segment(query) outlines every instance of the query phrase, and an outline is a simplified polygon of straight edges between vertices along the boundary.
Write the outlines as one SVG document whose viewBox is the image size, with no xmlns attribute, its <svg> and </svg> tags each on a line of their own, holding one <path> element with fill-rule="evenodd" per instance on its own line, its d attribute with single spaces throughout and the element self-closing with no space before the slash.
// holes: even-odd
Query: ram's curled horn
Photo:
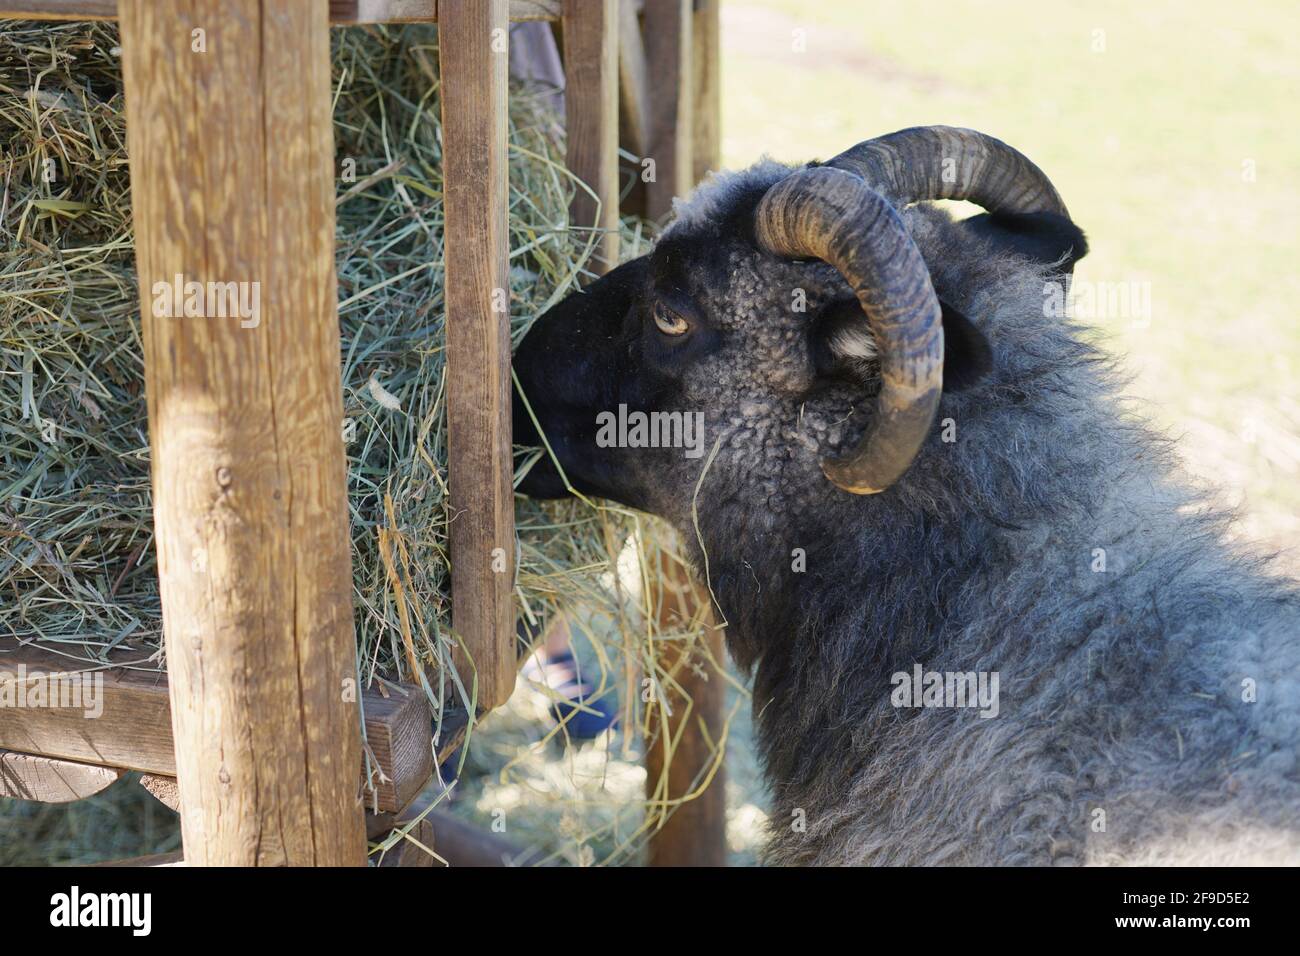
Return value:
<svg viewBox="0 0 1300 956">
<path fill-rule="evenodd" d="M 940 306 L 923 259 L 892 205 L 859 176 L 842 169 L 810 167 L 796 171 L 770 188 L 759 203 L 755 223 L 757 238 L 763 249 L 784 257 L 819 258 L 835 267 L 847 280 L 860 303 L 879 350 L 882 382 L 874 418 L 866 434 L 841 457 L 822 460 L 823 473 L 840 488 L 863 495 L 883 491 L 901 476 L 914 459 L 930 429 L 942 390 L 943 337 Z"/>
<path fill-rule="evenodd" d="M 970 200 L 991 212 L 1027 213 L 1050 212 L 1069 217 L 1060 195 L 1045 174 L 1023 154 L 998 139 L 973 130 L 941 126 L 909 128 L 860 143 L 824 164 L 830 167 L 847 170 L 864 178 L 868 183 L 903 204 L 934 199 Z"/>
</svg>

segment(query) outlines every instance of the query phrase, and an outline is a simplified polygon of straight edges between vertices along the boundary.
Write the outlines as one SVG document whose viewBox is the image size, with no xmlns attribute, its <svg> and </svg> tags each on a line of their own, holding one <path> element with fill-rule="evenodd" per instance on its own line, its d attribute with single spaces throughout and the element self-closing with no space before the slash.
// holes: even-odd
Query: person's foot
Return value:
<svg viewBox="0 0 1300 956">
<path fill-rule="evenodd" d="M 617 723 L 617 699 L 612 689 L 596 698 L 594 686 L 580 679 L 578 668 L 571 651 L 567 650 L 548 657 L 539 650 L 524 667 L 525 676 L 546 686 L 560 699 L 553 701 L 550 708 L 553 719 L 564 726 L 564 732 L 571 738 L 582 740 L 594 739 Z"/>
</svg>

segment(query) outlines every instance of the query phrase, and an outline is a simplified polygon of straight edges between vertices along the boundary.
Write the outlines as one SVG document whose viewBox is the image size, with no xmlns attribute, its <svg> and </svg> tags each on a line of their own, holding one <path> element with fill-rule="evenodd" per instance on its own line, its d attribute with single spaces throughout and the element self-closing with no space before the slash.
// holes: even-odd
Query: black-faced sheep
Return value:
<svg viewBox="0 0 1300 956">
<path fill-rule="evenodd" d="M 1262 561 L 1225 542 L 1226 519 L 1179 480 L 1167 442 L 1120 408 L 1112 365 L 1081 328 L 1044 310 L 1045 290 L 1064 280 L 1086 245 L 1047 178 L 1007 145 L 972 131 L 926 127 L 867 142 L 824 165 L 790 167 L 767 161 L 702 185 L 652 252 L 621 267 L 538 319 L 514 359 L 522 387 L 570 486 L 662 515 L 682 532 L 725 617 L 731 654 L 754 674 L 754 707 L 762 753 L 774 799 L 768 861 L 789 864 L 1300 863 L 1300 595 Z M 706 455 L 596 442 L 598 416 L 624 405 L 630 410 L 704 414 Z M 539 497 L 566 493 L 561 473 L 544 458 L 521 487 Z M 997 696 L 992 706 L 951 706 L 954 674 Z M 960 222 L 921 200 L 968 197 L 990 213 Z M 517 443 L 539 444 L 532 417 L 516 402 Z"/>
</svg>

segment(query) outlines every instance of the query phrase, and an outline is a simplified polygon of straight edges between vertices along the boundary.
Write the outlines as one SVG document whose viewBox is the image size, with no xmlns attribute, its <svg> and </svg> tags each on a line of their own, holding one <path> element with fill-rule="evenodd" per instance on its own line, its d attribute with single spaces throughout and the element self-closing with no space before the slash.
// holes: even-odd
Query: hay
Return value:
<svg viewBox="0 0 1300 956">
<path fill-rule="evenodd" d="M 0 38 L 0 137 L 7 160 L 0 232 L 0 394 L 12 409 L 0 434 L 0 633 L 36 638 L 77 656 L 95 656 L 129 638 L 137 646 L 159 647 L 161 636 L 148 474 L 149 461 L 120 78 L 112 25 L 10 25 Z M 356 614 L 362 676 L 411 679 L 407 645 L 425 662 L 446 662 L 449 603 L 443 334 L 443 221 L 436 33 L 432 28 L 335 30 L 335 121 L 339 178 L 337 259 Z M 566 210 L 576 183 L 565 169 L 556 125 L 535 94 L 512 96 L 510 167 L 511 312 L 517 334 L 541 311 L 573 289 L 590 251 L 591 230 L 566 230 Z M 591 598 L 594 575 L 608 568 L 609 523 L 623 516 L 581 505 L 546 509 L 525 505 L 520 516 L 519 598 L 534 622 L 576 586 Z M 431 691 L 441 703 L 449 693 L 444 686 Z"/>
<path fill-rule="evenodd" d="M 0 22 L 0 408 L 0 532 L 0 634 L 34 639 L 75 659 L 94 660 L 118 645 L 138 648 L 154 667 L 164 668 L 153 534 L 138 297 L 134 268 L 121 82 L 114 24 Z M 443 324 L 443 221 L 436 27 L 333 30 L 336 160 L 339 171 L 337 261 L 358 660 L 362 681 L 414 679 L 407 648 L 439 677 L 423 684 L 436 714 L 473 698 L 473 680 L 451 666 Z M 656 672 L 656 640 L 694 640 L 693 634 L 656 634 L 652 616 L 637 611 L 643 568 L 623 544 L 653 538 L 645 517 L 614 506 L 575 501 L 543 505 L 519 498 L 517 595 L 523 618 L 536 628 L 561 606 L 581 628 L 586 680 L 620 697 L 624 730 L 603 742 L 605 758 L 631 769 L 640 740 L 639 677 Z M 513 88 L 509 132 L 511 318 L 516 342 L 536 316 L 575 288 L 591 252 L 593 231 L 566 228 L 568 202 L 579 185 L 564 167 L 562 135 L 544 92 Z M 627 785 L 600 793 L 594 817 L 579 812 L 592 798 L 556 785 L 556 796 L 580 806 L 544 853 L 576 862 L 631 859 L 648 829 L 643 807 Z M 561 741 L 569 768 L 596 759 L 570 750 L 563 727 L 539 732 L 536 725 L 500 772 L 503 784 L 519 761 L 533 764 Z M 647 245 L 638 223 L 627 221 L 622 235 L 625 255 L 639 254 Z M 40 832 L 63 833 L 37 813 Z M 545 706 L 545 689 L 523 708 Z"/>
</svg>

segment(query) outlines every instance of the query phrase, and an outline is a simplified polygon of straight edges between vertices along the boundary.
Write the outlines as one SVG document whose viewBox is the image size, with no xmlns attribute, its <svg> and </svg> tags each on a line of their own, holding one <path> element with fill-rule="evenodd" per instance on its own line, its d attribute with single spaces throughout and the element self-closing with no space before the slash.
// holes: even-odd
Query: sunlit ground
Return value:
<svg viewBox="0 0 1300 956">
<path fill-rule="evenodd" d="M 520 862 L 575 865 L 640 863 L 644 842 L 642 802 L 646 779 L 637 735 L 607 734 L 597 741 L 565 747 L 559 740 L 540 741 L 554 726 L 547 714 L 547 698 L 522 680 L 508 705 L 489 715 L 477 737 L 451 804 L 452 811 L 482 827 L 492 828 L 494 823 L 526 854 Z M 731 865 L 753 865 L 762 839 L 765 800 L 752 744 L 747 698 L 730 689 L 725 706 L 734 715 L 728 739 L 727 758 L 728 841 Z"/>
</svg>

